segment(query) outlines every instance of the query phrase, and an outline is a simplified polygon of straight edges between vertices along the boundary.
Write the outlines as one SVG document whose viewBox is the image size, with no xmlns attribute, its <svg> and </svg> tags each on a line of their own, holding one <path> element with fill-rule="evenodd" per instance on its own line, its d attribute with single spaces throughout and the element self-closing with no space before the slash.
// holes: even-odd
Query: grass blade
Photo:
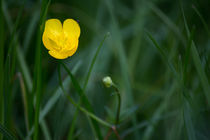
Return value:
<svg viewBox="0 0 210 140">
<path fill-rule="evenodd" d="M 22 5 L 18 14 L 18 16 L 14 25 L 14 26 L 13 30 L 11 34 L 11 39 L 8 47 L 8 51 L 7 58 L 10 54 L 11 56 L 12 50 L 15 48 L 11 46 L 13 45 L 15 39 L 17 28 L 20 22 L 20 19 L 22 15 L 24 7 L 26 0 L 24 0 Z"/>
<path fill-rule="evenodd" d="M 62 91 L 63 91 L 67 98 L 74 106 L 78 108 L 87 115 L 94 119 L 96 121 L 100 123 L 105 126 L 109 127 L 110 129 L 112 126 L 112 125 L 102 120 L 96 116 L 91 112 L 82 107 L 78 104 L 75 102 L 74 101 L 65 91 L 63 86 L 62 83 L 60 71 L 60 65 L 59 67 L 59 72 L 58 70 L 59 76 L 59 83 L 61 87 Z M 79 84 L 69 70 L 67 69 L 67 71 L 69 75 L 71 78 L 72 82 L 74 86 L 79 88 L 81 88 L 76 90 L 79 92 L 79 90 L 82 88 L 79 85 Z M 66 70 L 67 66 L 66 68 L 65 64 L 61 62 L 61 63 L 64 67 Z M 87 108 L 90 110 L 90 107 Z M 96 125 L 93 122 L 94 126 Z M 82 94 L 84 94 L 83 92 Z M 84 100 L 86 100 L 85 98 Z M 85 101 L 84 103 L 86 103 Z"/>
<path fill-rule="evenodd" d="M 49 130 L 45 121 L 41 121 L 41 127 L 45 137 L 45 140 L 52 140 L 52 138 L 51 138 Z"/>
<path fill-rule="evenodd" d="M 39 18 L 39 12 L 37 11 L 35 11 L 32 16 L 31 22 L 29 23 L 25 37 L 23 45 L 24 50 L 24 54 L 28 54 L 27 53 L 29 47 L 29 44 L 32 38 L 33 33 L 35 32 L 36 26 L 38 22 Z"/>
<path fill-rule="evenodd" d="M 105 3 L 108 9 L 109 13 L 111 17 L 111 20 L 113 25 L 111 29 L 113 32 L 114 40 L 114 46 L 116 46 L 116 50 L 119 56 L 119 60 L 121 73 L 123 81 L 125 86 L 126 97 L 126 102 L 128 106 L 132 106 L 134 103 L 134 99 L 132 91 L 131 84 L 128 67 L 127 57 L 125 51 L 125 47 L 123 42 L 122 37 L 120 30 L 119 24 L 116 17 L 114 10 L 113 3 L 111 0 L 106 0 Z M 137 119 L 136 115 L 133 115 L 132 118 L 132 124 L 135 125 L 137 124 Z M 140 135 L 138 131 L 135 131 L 135 137 L 136 139 L 140 139 Z"/>
<path fill-rule="evenodd" d="M 8 119 L 6 119 L 4 120 L 4 124 L 7 128 L 11 128 L 12 126 L 12 103 L 13 105 L 12 99 L 13 99 L 12 97 L 13 81 L 12 79 L 14 75 L 16 63 L 16 31 L 18 26 L 20 22 L 20 19 L 22 15 L 24 6 L 25 4 L 25 0 L 24 0 L 22 5 L 18 13 L 18 16 L 15 21 L 15 24 L 12 30 L 11 37 L 9 38 L 11 38 L 7 48 L 7 53 L 6 57 L 4 71 L 5 69 L 4 78 L 4 85 L 5 93 L 7 93 L 7 95 L 3 97 L 4 101 L 4 117 Z M 1 3 L 1 8 L 3 8 L 4 3 Z"/>
<path fill-rule="evenodd" d="M 184 122 L 186 127 L 188 138 L 190 140 L 196 140 L 196 136 L 192 120 L 192 113 L 190 111 L 190 103 L 189 105 L 188 101 L 185 100 L 184 104 L 183 111 Z"/>
<path fill-rule="evenodd" d="M 185 43 L 185 41 L 183 35 L 181 33 L 179 28 L 170 20 L 168 16 L 167 16 L 157 7 L 153 4 L 149 2 L 148 3 L 148 7 L 151 8 L 152 11 L 166 24 L 175 34 L 184 45 Z"/>
<path fill-rule="evenodd" d="M 193 61 L 199 77 L 200 79 L 203 90 L 208 102 L 208 106 L 210 106 L 210 87 L 208 79 L 206 74 L 202 66 L 202 64 L 199 54 L 195 45 L 194 41 L 192 41 L 191 53 L 193 58 Z M 180 5 L 182 13 L 185 26 L 185 27 L 187 34 L 188 38 L 190 38 L 190 33 L 189 29 L 185 16 L 183 8 L 181 4 L 180 3 L 181 7 Z"/>
<path fill-rule="evenodd" d="M 22 90 L 21 94 L 22 93 L 23 106 L 24 110 L 24 114 L 26 127 L 26 131 L 28 134 L 29 130 L 29 126 L 28 113 L 28 105 L 27 100 L 28 102 L 26 94 L 25 85 L 23 81 L 22 75 L 20 74 L 18 74 L 18 77 L 20 82 L 21 92 Z"/>
<path fill-rule="evenodd" d="M 87 75 L 85 79 L 85 82 L 83 87 L 83 91 L 85 91 L 86 88 L 91 74 L 92 70 L 98 55 L 100 51 L 102 46 L 103 46 L 104 42 L 106 39 L 110 34 L 109 32 L 107 33 L 106 34 L 103 39 L 100 43 L 100 44 L 97 49 L 95 54 L 91 62 Z"/>
<path fill-rule="evenodd" d="M 3 124 L 4 120 L 4 102 L 3 98 L 4 100 L 3 96 L 4 92 L 3 93 L 4 89 L 3 87 L 4 81 L 4 73 L 3 75 L 4 71 L 4 22 L 3 9 L 2 0 L 0 0 L 0 123 Z M 2 140 L 2 136 L 0 133 L 0 140 Z"/>
<path fill-rule="evenodd" d="M 207 33 L 209 38 L 210 38 L 210 32 L 208 26 L 203 17 L 195 6 L 193 5 L 192 7 L 193 9 L 199 17 L 201 19 L 201 23 L 202 22 Z"/>
<path fill-rule="evenodd" d="M 36 99 L 35 116 L 34 124 L 35 128 L 34 133 L 33 140 L 37 140 L 38 139 L 39 121 L 40 106 L 41 94 L 41 70 L 42 68 L 41 63 L 42 65 L 41 60 L 41 42 L 42 34 L 44 30 L 45 21 L 49 5 L 51 1 L 43 0 L 42 3 L 40 19 L 40 21 L 39 25 L 40 29 L 38 30 L 37 43 L 36 55 L 35 62 L 35 73 L 34 88 L 34 93 L 36 93 Z"/>
<path fill-rule="evenodd" d="M 169 60 L 167 56 L 163 50 L 158 44 L 155 40 L 150 33 L 147 32 L 147 35 L 149 38 L 153 43 L 156 48 L 157 48 L 161 55 L 163 59 L 169 67 L 175 76 L 177 76 L 177 73 L 174 67 L 170 61 Z"/>
<path fill-rule="evenodd" d="M 107 33 L 104 37 L 104 38 L 101 42 L 97 49 L 95 54 L 91 62 L 87 75 L 85 79 L 84 85 L 83 88 L 83 92 L 84 92 L 87 86 L 92 70 L 95 63 L 98 55 L 100 51 L 102 46 L 103 46 L 105 40 L 109 35 L 109 33 Z M 73 121 L 72 119 L 72 123 L 68 136 L 68 140 L 71 140 L 73 138 L 73 134 L 75 126 L 75 124 L 78 114 L 78 110 L 79 112 L 78 108 L 77 108 L 74 114 Z M 80 105 L 81 103 L 81 99 L 79 103 Z"/>
<path fill-rule="evenodd" d="M 64 68 L 67 72 L 71 79 L 72 83 L 77 91 L 77 92 L 79 95 L 81 99 L 81 102 L 84 103 L 85 106 L 90 113 L 93 113 L 94 111 L 88 99 L 84 93 L 82 89 L 79 84 L 70 71 L 62 61 L 61 64 L 62 64 Z M 101 134 L 100 129 L 97 122 L 95 120 L 91 119 L 91 121 L 93 125 L 95 131 L 99 140 L 102 140 L 103 139 Z"/>
<path fill-rule="evenodd" d="M 42 110 L 41 108 L 39 119 L 39 123 L 43 123 L 42 122 L 46 116 L 55 105 L 58 100 L 62 94 L 62 91 L 60 87 L 58 87 L 55 91 L 53 95 L 47 102 L 45 106 L 44 106 Z M 29 140 L 29 136 L 30 138 L 34 131 L 34 127 L 33 125 L 30 131 L 27 135 L 25 139 L 28 140 Z M 70 79 L 68 78 L 66 78 L 63 82 L 62 84 L 65 86 L 69 87 L 70 86 L 66 86 L 70 84 Z M 75 65 L 75 66 L 72 71 L 73 71 L 73 73 L 77 72 L 78 68 L 80 67 L 81 63 L 77 63 L 77 65 Z"/>
<path fill-rule="evenodd" d="M 195 28 L 193 28 L 192 33 L 191 31 L 190 37 L 188 41 L 188 43 L 185 54 L 184 66 L 183 75 L 183 79 L 184 85 L 186 83 L 187 69 L 187 67 L 188 65 L 190 52 L 193 40 Z"/>
<path fill-rule="evenodd" d="M 51 97 L 43 108 L 40 113 L 40 120 L 41 122 L 44 118 L 49 112 L 53 107 L 58 100 L 60 96 L 61 94 L 62 96 L 62 90 L 59 86 L 55 91 L 52 97 Z M 65 78 L 62 84 L 64 84 L 62 85 L 69 88 L 70 80 L 69 78 Z M 72 71 L 72 73 L 76 73 L 77 72 L 79 67 L 80 67 L 81 63 L 77 63 L 74 67 Z"/>
<path fill-rule="evenodd" d="M 170 101 L 171 96 L 172 96 L 175 91 L 178 85 L 176 80 L 171 86 L 168 92 L 159 106 L 154 113 L 150 121 L 151 121 L 151 124 L 147 126 L 147 127 L 145 131 L 143 136 L 143 140 L 147 140 L 151 139 L 152 135 L 155 130 L 154 126 L 158 124 L 159 120 L 159 117 L 160 119 L 162 113 L 163 113 L 167 106 Z"/>
<path fill-rule="evenodd" d="M 6 138 L 9 140 L 17 140 L 17 138 L 5 127 L 1 124 L 0 125 L 0 131 L 4 136 Z"/>
</svg>

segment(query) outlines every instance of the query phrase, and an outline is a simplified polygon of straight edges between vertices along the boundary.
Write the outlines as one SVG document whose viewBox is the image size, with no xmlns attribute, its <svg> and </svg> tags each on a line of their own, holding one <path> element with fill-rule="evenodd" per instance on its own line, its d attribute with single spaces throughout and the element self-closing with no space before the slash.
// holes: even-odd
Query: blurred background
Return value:
<svg viewBox="0 0 210 140">
<path fill-rule="evenodd" d="M 182 1 L 162 0 L 70 0 L 51 0 L 47 14 L 47 19 L 54 18 L 61 20 L 61 22 L 68 18 L 72 18 L 78 21 L 81 28 L 81 35 L 79 39 L 79 46 L 77 51 L 72 57 L 63 60 L 82 86 L 83 84 L 92 60 L 98 47 L 107 33 L 110 35 L 104 41 L 96 60 L 85 92 L 94 110 L 94 114 L 105 121 L 114 124 L 118 101 L 113 89 L 105 87 L 102 82 L 103 77 L 110 76 L 119 89 L 122 99 L 122 103 L 120 117 L 120 123 L 117 128 L 120 138 L 126 140 L 186 140 L 206 140 L 210 139 L 210 88 L 209 84 L 210 76 L 210 16 L 209 12 L 210 6 L 210 1 L 206 0 L 186 0 Z M 4 41 L 4 59 L 9 51 L 7 46 L 14 40 L 12 45 L 15 49 L 11 62 L 14 63 L 14 75 L 11 83 L 9 87 L 4 85 L 4 101 L 8 106 L 5 119 L 5 126 L 19 139 L 29 139 L 34 117 L 34 112 L 33 107 L 26 108 L 27 104 L 33 104 L 34 100 L 27 100 L 31 95 L 33 85 L 35 69 L 35 57 L 37 37 L 39 28 L 41 1 L 33 0 L 26 0 L 25 4 L 23 0 L 4 0 L 2 5 L 4 24 L 4 35 L 2 36 Z M 42 43 L 41 50 L 42 59 L 41 100 L 39 140 L 67 140 L 72 123 L 74 114 L 76 109 L 66 98 L 59 87 L 58 72 L 58 61 L 49 55 Z M 75 128 L 73 134 L 73 139 L 78 140 L 91 140 L 96 139 L 89 120 L 83 112 L 79 112 L 75 124 Z M 68 93 L 75 101 L 79 102 L 79 97 L 66 71 L 62 69 L 62 78 L 65 89 Z M 109 129 L 99 123 L 103 138 L 107 136 Z M 108 139 L 118 139 L 113 132 Z M 7 96 L 7 88 L 12 91 Z M 26 118 L 28 118 L 29 125 L 27 129 Z M 20 24 L 15 24 L 18 19 Z M 9 98 L 7 103 L 5 98 Z"/>
</svg>

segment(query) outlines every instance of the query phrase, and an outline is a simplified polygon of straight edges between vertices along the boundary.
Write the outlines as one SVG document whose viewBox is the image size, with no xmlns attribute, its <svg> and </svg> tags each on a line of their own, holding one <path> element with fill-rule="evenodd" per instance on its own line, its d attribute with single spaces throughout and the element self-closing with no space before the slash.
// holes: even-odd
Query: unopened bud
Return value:
<svg viewBox="0 0 210 140">
<path fill-rule="evenodd" d="M 113 84 L 111 77 L 107 76 L 105 77 L 104 77 L 102 81 L 103 81 L 104 85 L 108 88 L 112 86 Z"/>
</svg>

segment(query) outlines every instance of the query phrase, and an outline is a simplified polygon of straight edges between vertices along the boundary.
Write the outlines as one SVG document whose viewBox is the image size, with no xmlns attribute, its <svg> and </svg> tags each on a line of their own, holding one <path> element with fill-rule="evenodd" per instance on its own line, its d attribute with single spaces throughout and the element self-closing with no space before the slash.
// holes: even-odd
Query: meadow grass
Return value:
<svg viewBox="0 0 210 140">
<path fill-rule="evenodd" d="M 101 140 L 147 140 L 158 139 L 175 140 L 179 139 L 200 140 L 210 140 L 209 128 L 210 124 L 209 116 L 210 94 L 210 39 L 208 6 L 210 2 L 206 1 L 181 1 L 159 0 L 152 1 L 140 0 L 110 0 L 102 1 L 96 0 L 92 1 L 76 0 L 78 1 L 56 0 L 28 1 L 0 0 L 0 140 L 32 140 L 42 139 L 47 140 L 90 140 L 94 139 Z M 63 60 L 58 60 L 50 56 L 41 41 L 46 19 L 55 18 L 63 21 L 68 18 L 72 18 L 78 21 L 81 31 L 78 50 L 73 56 Z M 102 79 L 106 76 L 110 76 L 115 84 L 109 88 L 103 85 Z"/>
</svg>

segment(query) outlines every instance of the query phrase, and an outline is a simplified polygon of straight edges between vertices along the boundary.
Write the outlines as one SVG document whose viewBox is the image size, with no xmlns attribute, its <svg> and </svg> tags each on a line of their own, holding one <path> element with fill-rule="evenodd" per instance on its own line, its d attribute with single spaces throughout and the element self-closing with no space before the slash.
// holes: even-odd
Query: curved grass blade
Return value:
<svg viewBox="0 0 210 140">
<path fill-rule="evenodd" d="M 104 121 L 93 114 L 93 113 L 86 109 L 82 107 L 78 104 L 68 95 L 64 89 L 61 78 L 60 69 L 60 65 L 58 69 L 59 79 L 59 83 L 63 92 L 66 96 L 69 101 L 76 107 L 78 108 L 87 115 L 89 116 L 96 121 L 105 126 L 111 128 L 112 126 L 112 125 Z M 69 72 L 69 75 L 72 75 L 70 76 L 73 80 L 72 80 L 73 85 L 75 85 L 77 87 L 76 85 L 80 86 L 79 85 L 74 77 L 68 69 Z M 61 63 L 64 67 L 65 69 L 65 67 L 68 68 L 64 65 L 66 64 Z M 79 91 L 79 89 L 76 90 Z M 73 81 L 75 82 L 74 84 Z"/>
<path fill-rule="evenodd" d="M 192 54 L 194 64 L 196 68 L 198 75 L 200 79 L 203 90 L 206 97 L 207 98 L 208 106 L 210 106 L 210 87 L 208 79 L 206 74 L 202 66 L 202 64 L 199 54 L 195 45 L 194 41 L 192 40 L 191 54 Z M 188 38 L 190 38 L 190 32 L 185 16 L 184 12 L 183 7 L 180 2 L 180 4 L 181 10 L 185 27 L 187 34 Z"/>
<path fill-rule="evenodd" d="M 166 13 L 164 13 L 157 7 L 152 3 L 150 2 L 146 2 L 148 3 L 148 7 L 151 8 L 152 11 L 164 22 L 165 22 L 165 23 L 175 34 L 184 45 L 185 43 L 185 41 L 183 35 L 182 35 L 180 30 L 170 19 L 167 15 L 164 14 Z"/>
<path fill-rule="evenodd" d="M 26 86 L 28 92 L 31 92 L 32 90 L 32 79 L 30 75 L 30 73 L 28 69 L 28 67 L 24 58 L 24 56 L 21 49 L 19 44 L 15 47 L 17 47 L 16 52 L 17 50 L 17 61 L 21 72 Z M 3 10 L 4 16 L 6 21 L 5 21 L 8 26 L 10 34 L 12 34 L 12 29 L 13 25 L 12 23 L 11 16 L 10 16 L 6 6 L 4 2 L 3 5 Z M 17 40 L 17 38 L 14 39 Z"/>
<path fill-rule="evenodd" d="M 12 46 L 14 42 L 17 29 L 18 26 L 20 22 L 20 19 L 23 13 L 23 11 L 25 4 L 26 0 L 24 0 L 22 5 L 18 14 L 18 16 L 14 25 L 14 26 L 13 30 L 11 34 L 11 38 L 8 48 L 7 58 L 10 54 L 11 56 L 11 53 L 14 47 L 12 47 Z"/>
<path fill-rule="evenodd" d="M 203 23 L 205 29 L 209 37 L 210 37 L 210 32 L 207 24 L 203 17 L 195 6 L 193 5 L 192 7 L 193 9 L 199 17 L 200 18 L 202 23 Z"/>
<path fill-rule="evenodd" d="M 5 57 L 6 58 L 5 62 L 4 71 L 5 71 L 4 76 L 4 90 L 7 95 L 3 97 L 4 103 L 4 117 L 8 119 L 4 119 L 4 125 L 9 128 L 12 126 L 12 109 L 13 105 L 12 99 L 13 99 L 12 95 L 13 83 L 12 79 L 14 75 L 15 70 L 16 58 L 16 42 L 15 38 L 17 34 L 16 33 L 17 28 L 20 22 L 20 19 L 23 13 L 24 6 L 25 4 L 25 0 L 24 0 L 18 13 L 18 15 L 15 21 L 15 24 L 12 30 L 11 38 L 8 46 L 7 53 Z M 2 4 L 1 8 L 3 8 L 3 3 L 0 4 Z"/>
<path fill-rule="evenodd" d="M 195 45 L 191 37 L 191 35 L 188 26 L 185 16 L 183 8 L 181 1 L 178 2 L 180 2 L 180 6 L 184 22 L 186 31 L 187 33 L 188 39 L 193 42 L 192 43 L 191 51 L 194 63 L 202 84 L 205 95 L 207 97 L 208 105 L 210 105 L 210 95 L 208 95 L 210 92 L 210 90 L 208 80 L 206 76 L 205 71 L 203 70 L 200 58 Z M 196 134 L 195 129 L 193 124 L 192 119 L 190 104 L 189 105 L 190 101 L 184 99 L 183 115 L 185 125 L 186 127 L 188 139 L 192 140 L 196 140 Z"/>
<path fill-rule="evenodd" d="M 17 140 L 17 138 L 5 127 L 1 124 L 0 125 L 0 131 L 4 136 L 6 138 L 9 140 Z"/>
<path fill-rule="evenodd" d="M 24 54 L 28 54 L 27 53 L 29 47 L 29 44 L 32 38 L 33 33 L 35 32 L 36 26 L 38 22 L 39 18 L 39 12 L 38 10 L 34 12 L 33 13 L 32 18 L 28 26 L 27 31 L 25 35 L 25 38 L 23 44 L 23 48 Z"/>
<path fill-rule="evenodd" d="M 106 33 L 103 39 L 100 43 L 100 44 L 97 49 L 93 58 L 90 65 L 86 78 L 85 77 L 85 82 L 83 87 L 83 91 L 85 91 L 86 88 L 90 77 L 91 73 L 93 69 L 93 67 L 97 58 L 98 55 L 100 51 L 102 46 L 103 46 L 104 42 L 106 39 L 110 34 L 109 32 L 107 33 Z"/>
<path fill-rule="evenodd" d="M 192 33 L 191 31 L 190 37 L 188 41 L 188 44 L 186 50 L 184 63 L 183 74 L 183 81 L 185 85 L 186 81 L 187 77 L 186 78 L 187 74 L 187 67 L 188 65 L 190 52 L 193 40 L 195 28 L 193 28 Z"/>
<path fill-rule="evenodd" d="M 26 124 L 27 132 L 29 131 L 28 129 L 32 124 L 32 117 L 30 117 L 34 114 L 32 114 L 33 106 L 33 102 L 30 102 L 30 97 L 28 97 L 28 96 L 32 96 L 28 94 L 31 93 L 32 89 L 32 81 L 28 67 L 25 60 L 21 49 L 17 39 L 17 34 L 14 38 L 16 45 L 14 49 L 16 50 L 14 50 L 16 53 L 18 55 L 14 57 L 16 58 L 17 56 L 17 60 L 19 68 L 21 72 L 22 78 L 24 82 L 25 86 L 24 85 L 25 89 L 24 92 L 26 92 L 28 98 L 26 99 L 24 96 L 25 101 L 29 101 L 29 104 L 25 104 L 24 102 L 24 106 L 29 109 L 26 109 L 25 112 L 31 112 L 26 114 L 25 115 L 25 119 L 28 120 L 30 119 L 30 121 L 26 121 Z M 9 31 L 11 35 L 12 33 L 12 28 L 13 26 L 11 18 L 9 14 L 6 6 L 4 2 L 3 5 L 3 10 L 4 16 L 8 25 Z M 22 89 L 22 92 L 24 95 L 23 91 Z M 19 131 L 18 129 L 17 131 Z M 29 122 L 31 123 L 28 123 Z"/>
<path fill-rule="evenodd" d="M 88 99 L 84 93 L 82 89 L 77 81 L 70 71 L 62 61 L 61 63 L 62 65 L 67 72 L 71 79 L 72 83 L 77 91 L 76 93 L 78 93 L 81 99 L 82 104 L 83 103 L 87 110 L 88 111 L 91 113 L 95 112 L 94 111 Z M 99 127 L 97 122 L 93 119 L 91 119 L 91 121 L 93 125 L 95 131 L 99 140 L 102 140 L 103 139 L 100 131 L 100 127 Z"/>
<path fill-rule="evenodd" d="M 52 139 L 49 132 L 50 132 L 45 121 L 41 121 L 41 127 L 44 134 L 45 140 L 52 140 Z"/>
<path fill-rule="evenodd" d="M 21 91 L 23 103 L 24 113 L 26 128 L 26 131 L 28 134 L 29 130 L 29 122 L 27 114 L 28 116 L 28 106 L 26 93 L 25 86 L 21 73 L 19 73 L 18 76 L 20 84 L 21 89 L 22 93 Z"/>
<path fill-rule="evenodd" d="M 30 74 L 29 69 L 24 58 L 24 56 L 21 49 L 17 39 L 17 37 L 16 35 L 14 41 L 15 39 L 16 43 L 17 43 L 15 49 L 17 56 L 17 60 L 19 68 L 21 72 L 22 78 L 24 82 L 23 84 L 25 84 L 25 91 L 27 94 L 27 100 L 29 104 L 25 105 L 25 106 L 29 109 L 25 111 L 27 112 L 31 112 L 29 114 L 25 115 L 25 119 L 28 120 L 30 119 L 30 125 L 26 123 L 26 128 L 29 128 L 32 124 L 32 118 L 31 116 L 33 115 L 32 112 L 34 105 L 33 107 L 33 102 L 30 102 L 31 95 L 30 94 L 32 90 L 32 80 Z M 3 3 L 3 9 L 4 17 L 6 17 L 6 22 L 8 25 L 9 30 L 12 35 L 12 26 L 13 26 L 11 18 L 6 7 L 5 3 Z M 31 135 L 35 128 L 32 128 L 33 131 L 30 131 L 28 134 L 27 140 L 30 136 L 29 135 L 30 133 Z M 41 127 L 45 126 L 42 124 L 45 123 L 45 119 L 44 121 L 42 117 Z M 42 130 L 46 130 L 48 129 L 44 129 Z M 25 94 L 23 92 L 21 93 Z M 26 122 L 28 122 L 27 120 Z"/>
<path fill-rule="evenodd" d="M 39 123 L 43 123 L 42 122 L 47 114 L 48 114 L 53 107 L 56 103 L 62 94 L 62 89 L 59 87 L 58 86 L 54 93 L 52 97 L 51 95 L 51 97 L 47 102 L 46 104 L 40 112 L 39 121 Z M 29 140 L 29 139 L 33 133 L 34 131 L 34 127 L 33 125 L 30 131 L 27 135 L 25 139 L 28 140 Z M 73 69 L 72 71 L 73 73 L 77 72 L 78 68 L 80 67 L 81 63 L 77 63 Z M 63 81 L 63 84 L 65 87 L 70 84 L 70 80 L 71 79 L 67 78 Z"/>
<path fill-rule="evenodd" d="M 95 54 L 91 62 L 87 75 L 85 79 L 85 82 L 83 87 L 83 91 L 85 91 L 86 88 L 91 74 L 93 67 L 96 61 L 98 55 L 100 51 L 102 46 L 103 46 L 105 40 L 109 35 L 109 33 L 107 33 L 104 37 L 104 38 L 101 42 L 97 49 Z M 78 110 L 79 112 L 78 108 L 77 108 L 74 114 L 74 116 L 72 122 L 71 128 L 70 128 L 68 136 L 68 140 L 71 140 L 73 138 L 73 134 L 75 126 L 75 124 L 78 114 Z M 80 99 L 79 104 L 81 104 L 81 100 Z"/>
<path fill-rule="evenodd" d="M 161 55 L 163 59 L 169 67 L 175 76 L 177 76 L 177 73 L 174 67 L 170 61 L 169 60 L 162 48 L 160 47 L 156 41 L 148 31 L 147 34 L 147 35 L 149 38 L 153 43 L 156 48 L 157 48 Z"/>
</svg>

